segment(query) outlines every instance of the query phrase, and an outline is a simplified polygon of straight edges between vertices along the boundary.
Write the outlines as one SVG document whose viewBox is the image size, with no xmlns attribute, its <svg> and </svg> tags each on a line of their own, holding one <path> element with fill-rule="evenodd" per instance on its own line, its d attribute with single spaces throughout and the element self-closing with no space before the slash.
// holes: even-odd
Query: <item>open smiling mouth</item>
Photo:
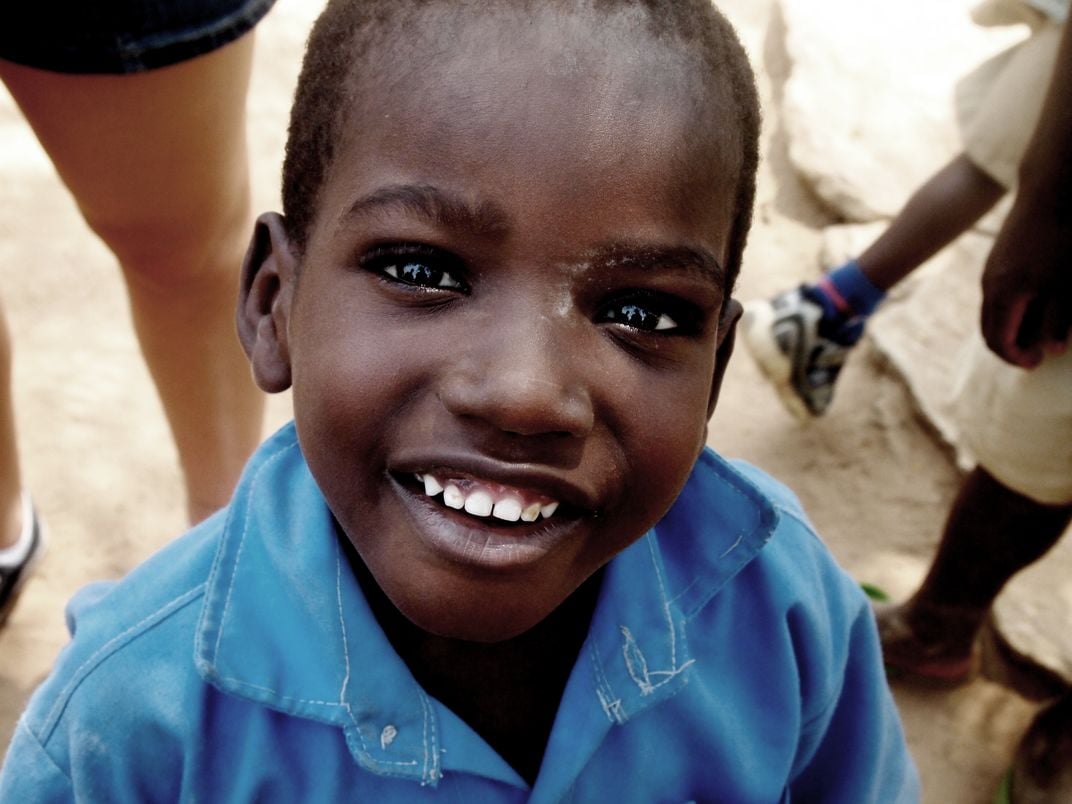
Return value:
<svg viewBox="0 0 1072 804">
<path fill-rule="evenodd" d="M 578 518 L 583 513 L 579 510 L 541 493 L 519 489 L 489 481 L 443 473 L 425 472 L 397 478 L 406 488 L 441 508 L 447 508 L 477 520 L 484 520 L 485 525 L 518 527 L 532 523 L 541 523 L 546 520 L 559 521 Z"/>
</svg>

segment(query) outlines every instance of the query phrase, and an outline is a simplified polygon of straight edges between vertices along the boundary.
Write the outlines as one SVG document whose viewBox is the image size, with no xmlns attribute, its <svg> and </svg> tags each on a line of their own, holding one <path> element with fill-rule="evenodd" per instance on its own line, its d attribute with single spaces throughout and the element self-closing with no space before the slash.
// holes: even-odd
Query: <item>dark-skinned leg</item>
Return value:
<svg viewBox="0 0 1072 804">
<path fill-rule="evenodd" d="M 971 674 L 974 641 L 999 592 L 1013 575 L 1045 554 L 1059 539 L 1072 518 L 1072 505 L 1057 506 L 1043 505 L 1003 485 L 981 467 L 967 476 L 952 506 L 936 556 L 921 587 L 904 605 L 878 607 L 877 611 L 885 659 L 892 667 L 939 681 L 958 682 Z"/>
</svg>

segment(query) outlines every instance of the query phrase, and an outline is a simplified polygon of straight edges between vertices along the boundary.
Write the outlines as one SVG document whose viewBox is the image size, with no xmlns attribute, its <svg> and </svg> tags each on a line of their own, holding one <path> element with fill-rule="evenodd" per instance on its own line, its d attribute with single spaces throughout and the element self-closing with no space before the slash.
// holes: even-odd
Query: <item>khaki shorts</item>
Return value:
<svg viewBox="0 0 1072 804">
<path fill-rule="evenodd" d="M 1038 22 L 1027 39 L 992 57 L 958 82 L 955 94 L 955 106 L 965 153 L 975 164 L 1007 189 L 1011 189 L 1016 185 L 1019 164 L 1034 131 L 1052 75 L 1062 28 L 1038 14 Z M 1024 13 L 1037 13 L 1025 8 Z"/>
<path fill-rule="evenodd" d="M 1058 505 L 1072 503 L 1072 348 L 1061 356 L 1048 358 L 1038 367 L 1028 372 L 1005 363 L 987 349 L 980 334 L 976 333 L 967 345 L 962 374 L 955 381 L 955 412 L 964 443 L 973 454 L 979 465 L 1006 486 L 1043 504 Z"/>
</svg>

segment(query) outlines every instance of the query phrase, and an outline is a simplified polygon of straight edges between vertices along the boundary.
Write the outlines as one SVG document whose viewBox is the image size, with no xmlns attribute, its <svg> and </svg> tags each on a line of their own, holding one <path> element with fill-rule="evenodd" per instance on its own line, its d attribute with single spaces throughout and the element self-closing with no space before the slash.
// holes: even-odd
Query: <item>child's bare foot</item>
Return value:
<svg viewBox="0 0 1072 804">
<path fill-rule="evenodd" d="M 1065 804 L 1072 801 L 1072 691 L 1038 713 L 1017 749 L 1012 772 L 1011 801 L 1015 804 Z"/>
<path fill-rule="evenodd" d="M 970 680 L 978 671 L 979 659 L 975 636 L 986 612 L 947 607 L 927 607 L 911 601 L 904 604 L 878 604 L 874 606 L 884 660 L 889 674 L 893 677 L 905 677 L 943 686 L 955 686 Z"/>
</svg>

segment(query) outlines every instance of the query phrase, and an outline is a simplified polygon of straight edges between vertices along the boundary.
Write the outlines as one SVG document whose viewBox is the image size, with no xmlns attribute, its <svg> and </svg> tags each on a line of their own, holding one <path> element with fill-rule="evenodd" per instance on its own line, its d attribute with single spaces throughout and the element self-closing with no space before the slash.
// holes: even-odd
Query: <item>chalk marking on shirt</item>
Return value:
<svg viewBox="0 0 1072 804">
<path fill-rule="evenodd" d="M 597 687 L 596 691 L 602 708 L 606 716 L 613 722 L 621 724 L 626 721 L 621 709 L 621 699 L 610 700 L 606 695 L 602 689 Z"/>
<path fill-rule="evenodd" d="M 593 648 L 589 648 L 589 656 L 597 681 L 596 691 L 601 706 L 605 714 L 612 723 L 623 724 L 626 720 L 626 716 L 622 708 L 622 703 L 620 697 L 614 697 L 598 657 L 598 652 Z"/>
<path fill-rule="evenodd" d="M 646 660 L 630 630 L 624 626 L 619 626 L 624 638 L 623 653 L 629 675 L 639 687 L 642 695 L 650 695 L 657 689 L 670 681 L 693 664 L 695 660 L 690 660 L 680 667 L 673 665 L 670 670 L 660 671 L 649 670 Z M 652 680 L 659 677 L 658 681 Z"/>
</svg>

